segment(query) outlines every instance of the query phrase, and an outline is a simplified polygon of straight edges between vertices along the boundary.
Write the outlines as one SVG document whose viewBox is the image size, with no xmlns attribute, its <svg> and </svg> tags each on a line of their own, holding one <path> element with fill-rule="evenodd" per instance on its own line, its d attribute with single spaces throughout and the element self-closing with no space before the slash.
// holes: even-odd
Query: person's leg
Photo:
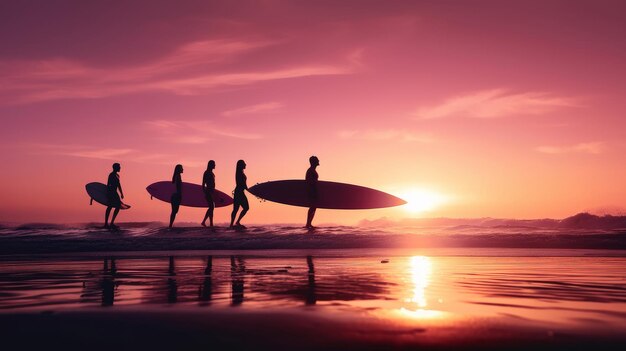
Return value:
<svg viewBox="0 0 626 351">
<path fill-rule="evenodd" d="M 206 197 L 207 202 L 209 207 L 208 208 L 206 212 L 202 222 L 202 226 L 206 226 L 206 221 L 208 217 L 210 220 L 210 225 L 212 228 L 213 224 L 213 219 L 214 207 L 214 202 L 211 194 L 207 194 Z"/>
<path fill-rule="evenodd" d="M 215 206 L 213 201 L 212 200 L 209 204 L 208 214 L 210 222 L 210 227 L 213 227 L 213 220 L 214 210 Z"/>
<path fill-rule="evenodd" d="M 231 218 L 230 227 L 234 227 L 233 226 L 237 212 L 238 212 L 240 206 L 237 200 L 236 199 L 233 205 L 233 210 L 231 214 Z"/>
<path fill-rule="evenodd" d="M 241 207 L 242 205 L 242 210 L 236 223 L 237 225 L 241 225 L 240 222 L 241 220 L 245 215 L 249 209 L 249 204 L 245 195 L 244 194 L 241 200 L 242 200 Z"/>
<path fill-rule="evenodd" d="M 170 220 L 169 227 L 172 228 L 173 224 L 174 221 L 179 208 L 179 206 L 177 203 L 173 202 L 172 203 L 172 211 L 170 216 Z"/>
<path fill-rule="evenodd" d="M 115 220 L 120 210 L 120 208 L 118 207 L 116 207 L 113 213 L 113 214 L 110 224 L 111 222 L 111 226 L 115 226 L 114 223 Z"/>
<path fill-rule="evenodd" d="M 314 227 L 312 225 L 312 221 L 314 217 L 316 210 L 315 206 L 308 209 L 307 219 L 306 226 L 308 228 Z"/>
<path fill-rule="evenodd" d="M 204 217 L 201 223 L 201 225 L 206 227 L 206 221 L 210 214 L 210 207 L 209 208 L 206 212 Z"/>
<path fill-rule="evenodd" d="M 108 221 L 109 217 L 112 207 L 108 206 L 106 209 L 105 214 L 105 222 L 104 227 L 107 228 L 108 228 Z"/>
</svg>

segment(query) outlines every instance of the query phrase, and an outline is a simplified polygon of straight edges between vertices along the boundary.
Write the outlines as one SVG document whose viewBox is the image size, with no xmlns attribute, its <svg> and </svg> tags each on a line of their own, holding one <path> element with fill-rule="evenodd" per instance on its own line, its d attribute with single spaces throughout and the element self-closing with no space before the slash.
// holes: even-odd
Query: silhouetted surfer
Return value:
<svg viewBox="0 0 626 351">
<path fill-rule="evenodd" d="M 311 156 L 309 159 L 310 164 L 310 168 L 307 170 L 305 179 L 307 183 L 307 192 L 310 207 L 309 208 L 307 218 L 306 228 L 313 229 L 312 221 L 316 212 L 318 196 L 317 187 L 318 178 L 318 174 L 316 171 L 317 166 L 319 166 L 319 159 L 315 156 Z"/>
<path fill-rule="evenodd" d="M 120 181 L 118 172 L 122 169 L 119 163 L 114 163 L 112 166 L 113 171 L 109 174 L 107 184 L 107 191 L 108 205 L 105 214 L 105 228 L 118 229 L 114 222 L 117 216 L 122 205 L 121 199 L 125 198 L 124 197 Z M 111 221 L 110 226 L 108 222 L 110 213 L 112 208 L 115 208 Z M 119 195 L 117 194 L 119 189 Z"/>
<path fill-rule="evenodd" d="M 171 228 L 175 219 L 177 213 L 179 209 L 182 199 L 182 179 L 181 175 L 183 172 L 183 166 L 179 164 L 175 166 L 175 168 L 172 179 L 172 183 L 174 183 L 176 187 L 176 192 L 172 194 L 171 199 L 171 205 L 172 211 L 171 211 L 169 227 Z"/>
<path fill-rule="evenodd" d="M 230 227 L 233 228 L 233 224 L 235 220 L 235 218 L 240 206 L 243 208 L 236 222 L 236 226 L 240 228 L 245 228 L 245 226 L 241 225 L 240 222 L 249 209 L 248 201 L 244 191 L 248 189 L 246 182 L 247 182 L 247 178 L 243 170 L 246 168 L 246 164 L 243 160 L 239 160 L 236 165 L 236 187 L 233 193 L 234 195 L 233 210 L 231 214 L 231 218 Z"/>
<path fill-rule="evenodd" d="M 206 221 L 208 217 L 210 221 L 210 227 L 213 227 L 213 215 L 215 206 L 214 203 L 213 195 L 215 188 L 215 176 L 212 169 L 215 169 L 215 160 L 210 160 L 207 165 L 207 168 L 203 175 L 202 188 L 204 192 L 205 197 L 208 203 L 208 208 L 201 224 L 206 227 Z"/>
</svg>

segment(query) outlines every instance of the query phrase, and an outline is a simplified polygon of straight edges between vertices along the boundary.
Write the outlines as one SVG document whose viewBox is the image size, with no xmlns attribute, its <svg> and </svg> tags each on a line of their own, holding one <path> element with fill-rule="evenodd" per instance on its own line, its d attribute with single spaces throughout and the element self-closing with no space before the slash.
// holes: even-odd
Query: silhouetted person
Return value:
<svg viewBox="0 0 626 351">
<path fill-rule="evenodd" d="M 231 214 L 231 218 L 230 227 L 233 228 L 233 224 L 240 206 L 243 208 L 236 222 L 236 226 L 240 228 L 245 228 L 245 226 L 241 225 L 240 222 L 249 209 L 249 204 L 246 196 L 244 191 L 248 189 L 247 184 L 247 178 L 243 170 L 246 168 L 246 164 L 243 160 L 239 160 L 236 165 L 236 187 L 234 191 L 234 196 L 233 210 Z"/>
<path fill-rule="evenodd" d="M 307 184 L 307 194 L 309 202 L 309 208 L 307 216 L 306 228 L 313 229 L 312 221 L 316 212 L 318 197 L 317 185 L 318 181 L 318 174 L 316 170 L 317 166 L 319 166 L 319 160 L 316 156 L 312 156 L 309 158 L 310 166 L 308 170 L 307 170 L 305 179 Z"/>
<path fill-rule="evenodd" d="M 306 298 L 306 305 L 315 305 L 317 300 L 316 296 L 315 272 L 313 260 L 312 256 L 307 256 L 308 274 L 308 286 Z"/>
<path fill-rule="evenodd" d="M 120 181 L 118 172 L 122 169 L 119 163 L 114 163 L 112 166 L 113 171 L 109 174 L 107 184 L 107 197 L 109 206 L 107 206 L 105 214 L 105 223 L 103 227 L 113 229 L 119 229 L 114 223 L 117 216 L 122 205 L 121 199 L 125 198 L 124 197 Z M 111 221 L 110 226 L 108 222 L 110 213 L 112 208 L 115 208 Z"/>
<path fill-rule="evenodd" d="M 171 199 L 171 211 L 169 227 L 171 228 L 175 219 L 177 213 L 179 209 L 182 199 L 182 179 L 181 175 L 183 172 L 183 166 L 179 164 L 175 166 L 175 168 L 172 179 L 172 183 L 175 183 L 176 191 L 172 194 Z"/>
<path fill-rule="evenodd" d="M 199 297 L 201 301 L 210 301 L 212 298 L 212 256 L 207 256 L 207 263 L 206 267 L 204 271 L 205 278 L 204 279 L 203 284 L 200 288 Z"/>
<path fill-rule="evenodd" d="M 244 279 L 243 275 L 245 272 L 245 265 L 243 259 L 237 257 L 238 265 L 236 261 L 235 256 L 230 256 L 231 264 L 231 304 L 233 306 L 242 304 L 244 299 Z"/>
<path fill-rule="evenodd" d="M 210 160 L 207 165 L 207 168 L 203 176 L 202 187 L 206 199 L 208 204 L 208 208 L 201 224 L 206 227 L 206 221 L 208 217 L 210 221 L 210 227 L 213 227 L 213 218 L 214 210 L 215 206 L 213 196 L 215 188 L 215 176 L 213 172 L 216 166 L 215 162 L 214 160 Z"/>
<path fill-rule="evenodd" d="M 177 303 L 177 283 L 175 277 L 176 276 L 175 269 L 174 257 L 170 255 L 169 260 L 168 274 L 167 287 L 167 299 L 168 303 Z"/>
</svg>

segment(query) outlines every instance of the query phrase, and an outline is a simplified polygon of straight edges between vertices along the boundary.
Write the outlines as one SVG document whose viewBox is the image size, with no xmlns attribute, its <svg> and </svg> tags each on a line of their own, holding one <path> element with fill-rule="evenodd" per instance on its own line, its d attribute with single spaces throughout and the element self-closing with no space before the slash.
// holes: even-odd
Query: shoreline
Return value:
<svg viewBox="0 0 626 351">
<path fill-rule="evenodd" d="M 245 230 L 231 230 L 224 228 L 219 228 L 214 232 L 202 227 L 181 227 L 170 230 L 166 228 L 144 228 L 128 227 L 116 232 L 93 228 L 52 229 L 46 228 L 0 229 L 0 255 L 97 252 L 211 250 L 253 250 L 298 249 L 430 248 L 499 248 L 558 249 L 589 249 L 622 250 L 626 249 L 626 232 L 621 231 L 609 232 L 545 232 L 515 233 L 494 231 L 486 233 L 447 233 L 441 232 L 433 233 L 427 229 L 415 229 L 388 231 L 377 229 L 353 227 L 321 227 L 311 232 L 301 227 L 250 227 Z"/>
</svg>

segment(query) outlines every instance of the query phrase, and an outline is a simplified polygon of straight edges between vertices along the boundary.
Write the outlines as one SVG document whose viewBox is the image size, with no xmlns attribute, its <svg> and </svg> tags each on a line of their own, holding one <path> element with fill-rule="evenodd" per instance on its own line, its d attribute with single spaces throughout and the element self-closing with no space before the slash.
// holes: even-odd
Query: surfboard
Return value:
<svg viewBox="0 0 626 351">
<path fill-rule="evenodd" d="M 183 182 L 182 185 L 182 199 L 181 206 L 198 207 L 202 207 L 207 208 L 208 206 L 202 186 L 198 184 Z M 175 184 L 170 181 L 161 181 L 150 184 L 146 189 L 151 196 L 165 202 L 170 203 L 172 194 L 176 191 Z M 233 203 L 233 199 L 227 194 L 216 189 L 214 192 L 213 199 L 216 207 L 223 207 L 231 205 Z"/>
<path fill-rule="evenodd" d="M 95 201 L 105 206 L 110 206 L 109 200 L 107 195 L 108 191 L 107 185 L 102 183 L 96 182 L 92 182 L 85 185 L 86 190 L 91 199 L 89 204 L 91 204 Z M 123 210 L 129 209 L 131 206 L 122 202 L 120 209 Z"/>
<path fill-rule="evenodd" d="M 391 207 L 406 204 L 406 201 L 387 193 L 378 190 L 356 185 L 350 184 L 326 181 L 317 181 L 317 196 L 316 207 L 327 209 L 369 209 Z M 311 205 L 308 193 L 308 183 L 304 180 L 280 180 L 278 181 L 271 181 L 257 184 L 249 188 L 249 192 L 258 197 L 270 201 L 295 206 L 310 207 Z"/>
</svg>

